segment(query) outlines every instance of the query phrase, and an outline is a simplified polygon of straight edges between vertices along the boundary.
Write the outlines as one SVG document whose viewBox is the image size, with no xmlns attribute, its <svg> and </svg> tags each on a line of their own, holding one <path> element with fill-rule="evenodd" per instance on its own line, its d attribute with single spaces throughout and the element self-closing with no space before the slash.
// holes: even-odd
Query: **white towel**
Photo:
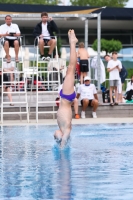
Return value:
<svg viewBox="0 0 133 200">
<path fill-rule="evenodd" d="M 101 85 L 104 81 L 105 82 L 106 77 L 105 68 L 104 64 L 103 63 L 102 59 L 100 59 L 100 83 Z M 91 63 L 91 67 L 95 69 L 95 80 L 98 80 L 98 57 L 96 56 L 92 58 Z"/>
</svg>

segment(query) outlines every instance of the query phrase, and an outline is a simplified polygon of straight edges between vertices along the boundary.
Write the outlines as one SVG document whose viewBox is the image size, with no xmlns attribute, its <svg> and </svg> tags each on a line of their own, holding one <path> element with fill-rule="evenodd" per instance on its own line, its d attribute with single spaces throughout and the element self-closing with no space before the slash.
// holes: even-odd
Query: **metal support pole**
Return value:
<svg viewBox="0 0 133 200">
<path fill-rule="evenodd" d="M 98 71 L 97 69 L 98 73 L 98 91 L 100 91 L 100 59 L 101 45 L 101 13 L 98 14 L 97 23 L 97 42 L 98 48 L 97 46 L 98 52 L 97 61 Z"/>
<path fill-rule="evenodd" d="M 85 45 L 86 50 L 88 47 L 88 19 L 86 19 L 85 22 L 85 43 L 84 41 Z"/>
</svg>

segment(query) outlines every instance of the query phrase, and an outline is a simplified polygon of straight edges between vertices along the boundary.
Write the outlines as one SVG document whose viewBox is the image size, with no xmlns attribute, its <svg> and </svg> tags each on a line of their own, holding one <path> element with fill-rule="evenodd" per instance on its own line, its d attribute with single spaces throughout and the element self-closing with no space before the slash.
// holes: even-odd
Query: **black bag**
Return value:
<svg viewBox="0 0 133 200">
<path fill-rule="evenodd" d="M 109 103 L 110 101 L 109 90 L 105 90 L 107 91 L 102 92 L 103 103 Z"/>
<path fill-rule="evenodd" d="M 106 92 L 102 92 L 103 103 L 110 103 L 110 95 L 109 90 L 104 91 Z M 113 103 L 115 101 L 114 98 L 115 98 L 114 93 L 112 95 L 113 99 Z"/>
</svg>

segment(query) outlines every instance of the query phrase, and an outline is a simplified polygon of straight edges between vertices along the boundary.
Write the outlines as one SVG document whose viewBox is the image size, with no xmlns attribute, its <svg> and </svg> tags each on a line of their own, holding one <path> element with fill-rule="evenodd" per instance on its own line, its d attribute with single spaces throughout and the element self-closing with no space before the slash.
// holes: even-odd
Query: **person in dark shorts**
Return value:
<svg viewBox="0 0 133 200">
<path fill-rule="evenodd" d="M 51 16 L 49 19 L 48 14 L 49 13 L 43 12 L 41 14 L 42 21 L 36 25 L 36 27 L 34 29 L 33 33 L 34 37 L 39 37 L 39 46 L 41 57 L 42 60 L 46 61 L 50 61 L 51 55 L 56 45 L 56 42 L 53 31 L 54 32 L 58 33 L 58 29 L 57 26 Z M 50 46 L 49 50 L 47 55 L 44 55 L 44 46 Z"/>
<path fill-rule="evenodd" d="M 83 80 L 86 75 L 87 77 L 87 74 L 89 70 L 88 61 L 89 55 L 87 51 L 84 46 L 84 43 L 82 42 L 80 43 L 79 44 L 79 48 L 77 54 L 77 55 L 80 59 L 80 74 L 81 72 L 80 77 L 80 83 L 83 84 Z"/>
<path fill-rule="evenodd" d="M 6 55 L 5 57 L 8 63 L 12 62 L 11 61 L 11 58 L 9 54 L 9 48 L 12 47 L 14 48 L 15 52 L 15 61 L 18 62 L 19 62 L 18 58 L 19 48 L 20 44 L 18 38 L 20 36 L 20 32 L 19 28 L 17 24 L 12 23 L 12 17 L 9 15 L 8 14 L 5 18 L 5 24 L 1 25 L 0 28 L 0 37 L 4 37 L 4 42 L 3 44 Z"/>
</svg>

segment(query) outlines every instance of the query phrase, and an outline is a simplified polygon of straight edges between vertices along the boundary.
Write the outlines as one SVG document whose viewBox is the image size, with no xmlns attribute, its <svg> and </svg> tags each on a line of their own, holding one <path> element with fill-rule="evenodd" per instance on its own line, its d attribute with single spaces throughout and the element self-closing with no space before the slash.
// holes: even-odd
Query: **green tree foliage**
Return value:
<svg viewBox="0 0 133 200">
<path fill-rule="evenodd" d="M 96 6 L 100 7 L 101 6 L 116 7 L 124 7 L 129 0 L 70 0 L 71 4 L 75 6 Z"/>
<path fill-rule="evenodd" d="M 1 0 L 0 1 L 0 3 L 16 4 L 36 4 L 51 5 L 56 5 L 61 1 L 57 0 L 11 0 L 13 1 L 9 0 L 3 0 L 5 1 Z"/>
<path fill-rule="evenodd" d="M 57 40 L 57 47 L 59 56 L 61 56 L 61 52 L 62 42 L 60 37 L 58 37 Z"/>
<path fill-rule="evenodd" d="M 119 52 L 122 48 L 122 43 L 120 41 L 112 39 L 112 40 L 101 39 L 101 51 L 105 51 L 107 53 L 105 54 L 110 53 L 114 51 Z M 92 46 L 92 47 L 96 52 L 97 50 L 97 40 L 95 40 Z"/>
</svg>

